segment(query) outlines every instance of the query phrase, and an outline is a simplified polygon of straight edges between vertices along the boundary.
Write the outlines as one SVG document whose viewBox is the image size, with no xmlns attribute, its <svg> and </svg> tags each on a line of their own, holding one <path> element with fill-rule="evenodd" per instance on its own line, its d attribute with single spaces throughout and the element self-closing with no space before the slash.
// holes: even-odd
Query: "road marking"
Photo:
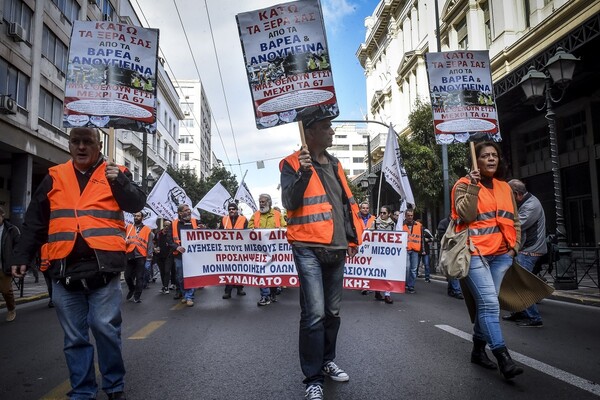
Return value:
<svg viewBox="0 0 600 400">
<path fill-rule="evenodd" d="M 171 306 L 171 310 L 177 310 L 182 309 L 188 306 L 184 303 L 178 302 L 172 308 Z"/>
<path fill-rule="evenodd" d="M 167 322 L 165 321 L 153 321 L 151 322 L 128 338 L 129 339 L 145 339 L 151 334 L 158 329 L 164 324 Z"/>
<path fill-rule="evenodd" d="M 590 381 L 567 372 L 517 352 L 511 350 L 510 353 L 513 359 L 531 368 L 539 371 L 557 379 L 593 394 L 600 397 L 600 384 L 596 384 Z M 438 328 L 468 341 L 472 341 L 472 335 L 447 325 L 434 325 Z"/>
</svg>

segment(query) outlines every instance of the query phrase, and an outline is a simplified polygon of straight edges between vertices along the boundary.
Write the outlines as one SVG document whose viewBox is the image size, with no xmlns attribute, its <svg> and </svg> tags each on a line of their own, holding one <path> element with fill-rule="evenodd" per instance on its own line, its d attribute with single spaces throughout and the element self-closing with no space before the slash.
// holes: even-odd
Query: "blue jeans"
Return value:
<svg viewBox="0 0 600 400">
<path fill-rule="evenodd" d="M 428 254 L 423 254 L 421 255 L 420 256 L 420 260 L 422 260 L 424 268 L 424 277 L 427 279 L 431 278 L 430 277 L 430 255 Z"/>
<path fill-rule="evenodd" d="M 539 256 L 531 256 L 519 253 L 516 258 L 517 263 L 530 272 L 532 272 L 533 268 L 538 260 Z M 535 303 L 523 311 L 531 321 L 543 321 L 536 305 Z"/>
<path fill-rule="evenodd" d="M 178 287 L 181 292 L 184 299 L 189 300 L 193 300 L 194 298 L 195 288 L 188 289 L 184 289 L 184 283 L 183 285 L 184 280 L 183 275 L 183 264 L 181 258 L 175 257 L 174 260 L 176 272 L 176 278 Z"/>
<path fill-rule="evenodd" d="M 498 297 L 500 286 L 505 273 L 512 264 L 512 258 L 508 253 L 495 256 L 484 256 L 472 255 L 468 276 L 464 278 L 473 296 L 476 304 L 476 317 L 474 327 L 474 338 L 486 341 L 492 350 L 505 346 L 505 345 L 499 322 L 499 315 L 500 311 Z M 486 263 L 481 259 L 485 259 Z"/>
<path fill-rule="evenodd" d="M 419 262 L 419 252 L 413 251 L 407 251 L 407 262 L 406 285 L 407 288 L 414 288 L 415 283 L 416 279 Z"/>
<path fill-rule="evenodd" d="M 462 294 L 462 292 L 459 281 L 458 279 L 448 279 L 447 282 L 447 288 L 448 294 Z"/>
<path fill-rule="evenodd" d="M 345 263 L 345 250 L 335 250 L 338 259 L 321 262 L 314 251 L 319 249 L 293 246 L 292 250 L 300 282 L 300 297 L 301 315 L 299 333 L 299 352 L 301 368 L 305 378 L 303 383 L 323 385 L 324 377 L 321 370 L 324 363 L 335 359 L 337 337 L 341 321 L 339 316 L 343 285 L 343 271 Z"/>
<path fill-rule="evenodd" d="M 90 328 L 96 341 L 99 369 L 102 375 L 102 389 L 107 393 L 123 391 L 125 370 L 121 349 L 121 303 L 122 293 L 119 277 L 115 276 L 106 286 L 94 290 L 68 291 L 60 282 L 52 281 L 53 293 L 52 299 L 54 303 L 58 318 L 64 332 L 64 352 L 70 375 L 70 381 L 72 389 L 67 395 L 72 399 L 95 399 L 98 388 L 96 381 L 94 362 L 94 348 L 90 341 L 89 332 Z"/>
</svg>

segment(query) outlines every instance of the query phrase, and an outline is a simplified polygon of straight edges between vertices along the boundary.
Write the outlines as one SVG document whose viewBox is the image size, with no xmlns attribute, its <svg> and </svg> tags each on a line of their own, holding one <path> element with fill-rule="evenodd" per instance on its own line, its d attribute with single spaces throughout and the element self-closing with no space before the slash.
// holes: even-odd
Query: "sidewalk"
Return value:
<svg viewBox="0 0 600 400">
<path fill-rule="evenodd" d="M 580 286 L 575 290 L 556 290 L 549 298 L 555 300 L 573 303 L 600 307 L 600 290 L 595 287 L 588 287 Z M 23 292 L 23 296 L 13 283 L 13 288 L 17 305 L 48 298 L 48 292 L 43 275 L 39 273 L 39 281 L 36 283 L 34 278 L 29 272 L 24 279 Z M 444 277 L 440 275 L 430 275 L 433 280 L 445 281 Z M 6 307 L 4 300 L 0 296 L 0 309 Z M 551 278 L 548 284 L 552 284 Z"/>
</svg>

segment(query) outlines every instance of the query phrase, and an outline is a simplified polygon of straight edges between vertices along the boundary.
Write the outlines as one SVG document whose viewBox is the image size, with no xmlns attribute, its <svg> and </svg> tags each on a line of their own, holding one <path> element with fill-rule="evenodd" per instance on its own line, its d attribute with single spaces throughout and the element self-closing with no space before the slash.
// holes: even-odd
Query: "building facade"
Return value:
<svg viewBox="0 0 600 400">
<path fill-rule="evenodd" d="M 559 47 L 581 59 L 576 68 L 574 78 L 561 101 L 553 105 L 557 123 L 559 169 L 562 186 L 562 196 L 568 243 L 573 246 L 593 246 L 600 242 L 599 170 L 600 166 L 600 119 L 596 118 L 600 104 L 600 70 L 597 65 L 600 42 L 600 2 L 583 0 L 508 0 L 504 1 L 474 0 L 436 0 L 394 0 L 382 0 L 365 22 L 366 38 L 355 54 L 365 70 L 369 119 L 390 121 L 400 134 L 409 134 L 408 117 L 417 98 L 429 102 L 428 82 L 424 55 L 428 52 L 456 50 L 489 50 L 504 154 L 509 164 L 511 177 L 522 179 L 543 204 L 547 218 L 547 227 L 552 233 L 556 226 L 556 209 L 553 188 L 548 126 L 544 113 L 527 103 L 519 83 L 531 65 L 540 71 Z M 436 29 L 436 8 L 439 27 L 439 38 Z"/>
<path fill-rule="evenodd" d="M 32 194 L 47 172 L 48 168 L 69 159 L 67 130 L 62 127 L 63 102 L 68 51 L 73 21 L 78 20 L 100 20 L 141 25 L 130 2 L 117 0 L 1 0 L 0 6 L 0 133 L 0 202 L 13 222 L 20 224 Z M 147 157 L 143 158 L 143 134 L 130 131 L 116 131 L 115 162 L 129 166 L 134 175 L 134 179 L 140 182 L 145 178 L 158 176 L 168 165 L 176 163 L 178 148 L 178 120 L 183 118 L 176 92 L 163 68 L 159 64 L 157 105 L 159 109 L 156 135 L 148 135 L 148 146 Z M 107 151 L 107 130 L 102 130 L 105 155 Z M 147 172 L 143 175 L 145 161 Z"/>
<path fill-rule="evenodd" d="M 211 123 L 212 115 L 207 97 L 202 84 L 200 80 L 177 80 L 175 84 L 180 95 L 180 105 L 184 114 L 184 119 L 180 121 L 179 154 L 179 162 L 180 168 L 192 171 L 201 179 L 209 177 L 211 169 Z"/>
</svg>

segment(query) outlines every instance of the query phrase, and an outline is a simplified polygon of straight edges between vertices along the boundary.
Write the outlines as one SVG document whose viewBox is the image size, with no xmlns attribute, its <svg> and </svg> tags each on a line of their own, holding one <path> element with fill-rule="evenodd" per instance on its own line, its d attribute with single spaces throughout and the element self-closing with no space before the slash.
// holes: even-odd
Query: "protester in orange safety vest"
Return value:
<svg viewBox="0 0 600 400">
<path fill-rule="evenodd" d="M 194 300 L 195 288 L 191 288 L 185 289 L 184 285 L 183 270 L 183 263 L 182 254 L 186 250 L 181 244 L 181 231 L 202 228 L 206 228 L 198 220 L 192 217 L 192 212 L 188 204 L 180 204 L 177 208 L 178 218 L 172 222 L 171 231 L 166 241 L 173 252 L 176 273 L 176 277 L 178 288 L 178 292 L 174 299 L 180 299 L 182 303 L 191 308 L 194 304 Z"/>
<path fill-rule="evenodd" d="M 369 202 L 363 201 L 359 206 L 359 210 L 358 217 L 362 220 L 364 225 L 364 229 L 371 229 L 373 224 L 376 220 L 376 216 L 371 215 L 370 212 L 370 206 Z"/>
<path fill-rule="evenodd" d="M 150 227 L 143 224 L 143 214 L 140 212 L 133 214 L 134 224 L 127 225 L 126 229 L 127 257 L 128 259 L 125 271 L 125 280 L 128 287 L 128 292 L 126 296 L 126 300 L 131 300 L 135 303 L 141 303 L 141 296 L 144 286 L 144 278 L 145 270 L 149 269 L 152 261 L 154 248 L 153 243 L 154 235 Z"/>
<path fill-rule="evenodd" d="M 122 292 L 119 277 L 126 264 L 124 211 L 132 213 L 140 211 L 145 205 L 146 195 L 131 179 L 131 173 L 124 167 L 103 159 L 100 133 L 96 128 L 78 127 L 70 130 L 68 144 L 71 160 L 50 168 L 49 173 L 41 182 L 32 197 L 25 215 L 23 233 L 13 256 L 12 275 L 18 278 L 23 275 L 44 243 L 48 242 L 49 273 L 52 278 L 53 299 L 59 321 L 64 332 L 64 353 L 69 372 L 71 387 L 69 398 L 99 398 L 95 362 L 97 360 L 103 383 L 102 389 L 110 399 L 123 399 L 125 367 L 122 359 L 121 327 L 121 310 Z M 96 338 L 94 343 L 89 338 L 90 330 Z M 93 357 L 95 343 L 97 358 Z"/>
<path fill-rule="evenodd" d="M 287 209 L 288 222 L 287 237 L 292 247 L 292 252 L 300 283 L 300 299 L 299 354 L 301 368 L 304 375 L 305 397 L 312 400 L 322 399 L 325 375 L 335 381 L 344 382 L 349 380 L 349 375 L 335 363 L 337 337 L 340 325 L 340 307 L 343 289 L 343 277 L 346 255 L 354 258 L 361 243 L 364 225 L 358 216 L 358 207 L 349 187 L 345 173 L 338 159 L 329 154 L 326 149 L 332 146 L 334 133 L 331 121 L 337 111 L 334 106 L 312 106 L 300 111 L 307 146 L 280 161 L 282 197 L 283 206 Z"/>
<path fill-rule="evenodd" d="M 482 142 L 475 146 L 477 168 L 456 183 L 451 193 L 452 203 L 451 218 L 458 221 L 457 231 L 468 229 L 473 251 L 467 276 L 460 281 L 465 298 L 473 299 L 474 306 L 470 307 L 474 315 L 475 323 L 473 329 L 473 347 L 471 355 L 471 362 L 487 369 L 498 369 L 507 381 L 522 373 L 523 369 L 512 360 L 504 341 L 499 317 L 500 309 L 498 297 L 504 274 L 513 263 L 513 259 L 520 248 L 521 236 L 521 227 L 516 204 L 511 187 L 504 181 L 499 179 L 503 172 L 502 160 L 500 146 L 493 142 Z M 486 343 L 498 361 L 498 365 L 489 359 L 485 351 Z"/>
<path fill-rule="evenodd" d="M 272 200 L 269 194 L 264 193 L 259 195 L 259 209 L 253 215 L 248 224 L 248 228 L 253 229 L 255 228 L 270 229 L 285 227 L 287 224 L 280 211 L 272 207 Z M 277 297 L 278 287 L 260 287 L 260 298 L 256 305 L 261 306 L 265 306 L 277 301 Z"/>
<path fill-rule="evenodd" d="M 407 247 L 407 268 L 406 291 L 412 294 L 416 292 L 414 288 L 416 280 L 419 261 L 419 257 L 422 248 L 423 232 L 423 228 L 421 224 L 414 220 L 414 209 L 410 209 L 405 211 L 405 220 L 403 226 L 404 231 L 408 232 Z"/>
<path fill-rule="evenodd" d="M 242 215 L 238 215 L 238 205 L 234 202 L 228 203 L 228 215 L 223 217 L 219 225 L 219 229 L 248 229 L 248 222 L 247 218 Z M 230 299 L 233 288 L 236 288 L 238 296 L 244 296 L 247 294 L 243 289 L 243 285 L 226 285 L 224 290 L 223 299 Z"/>
</svg>

